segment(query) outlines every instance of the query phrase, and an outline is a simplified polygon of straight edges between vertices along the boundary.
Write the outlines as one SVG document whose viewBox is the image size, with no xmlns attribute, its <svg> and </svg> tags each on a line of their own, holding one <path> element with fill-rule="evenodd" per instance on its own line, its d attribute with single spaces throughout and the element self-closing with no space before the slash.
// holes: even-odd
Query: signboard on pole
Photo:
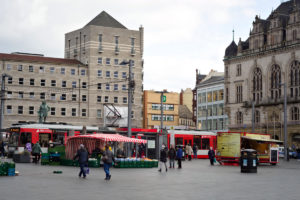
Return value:
<svg viewBox="0 0 300 200">
<path fill-rule="evenodd" d="M 163 95 L 163 102 L 166 102 L 166 97 L 167 96 Z"/>
</svg>

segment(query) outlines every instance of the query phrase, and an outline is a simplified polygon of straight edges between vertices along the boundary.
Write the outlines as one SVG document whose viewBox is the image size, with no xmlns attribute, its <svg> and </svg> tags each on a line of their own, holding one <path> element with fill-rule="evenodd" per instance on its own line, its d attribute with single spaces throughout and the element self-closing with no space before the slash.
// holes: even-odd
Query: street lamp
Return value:
<svg viewBox="0 0 300 200">
<path fill-rule="evenodd" d="M 169 93 L 165 90 L 161 91 L 156 91 L 156 93 L 160 93 L 161 113 L 161 119 L 160 128 L 160 132 L 161 133 L 157 134 L 157 142 L 158 148 L 156 148 L 156 153 L 158 160 L 159 158 L 159 153 L 161 149 L 162 143 L 162 139 L 161 135 L 163 134 L 163 99 L 164 93 Z"/>
<path fill-rule="evenodd" d="M 1 108 L 0 117 L 0 138 L 1 140 L 3 136 L 2 133 L 3 123 L 4 109 L 5 93 L 5 79 L 6 77 L 11 78 L 13 78 L 9 75 L 4 73 L 5 74 L 2 74 L 1 90 L 1 103 L 0 110 Z"/>
<path fill-rule="evenodd" d="M 128 137 L 131 137 L 132 133 L 131 126 L 131 120 L 132 102 L 132 97 L 133 89 L 135 85 L 135 83 L 132 79 L 132 60 L 127 61 L 125 60 L 121 62 L 120 65 L 129 65 L 129 71 L 128 88 L 128 133 Z M 131 155 L 131 146 L 129 143 L 127 151 L 127 156 L 130 157 Z"/>
</svg>

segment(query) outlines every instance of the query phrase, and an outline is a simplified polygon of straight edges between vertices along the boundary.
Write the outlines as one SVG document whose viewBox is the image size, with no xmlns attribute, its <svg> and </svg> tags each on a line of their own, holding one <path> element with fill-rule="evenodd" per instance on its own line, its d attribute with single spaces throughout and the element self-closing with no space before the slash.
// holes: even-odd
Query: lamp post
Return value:
<svg viewBox="0 0 300 200">
<path fill-rule="evenodd" d="M 287 140 L 287 90 L 286 92 L 287 88 L 286 83 L 283 83 L 279 85 L 284 87 L 284 148 L 285 160 L 287 161 L 289 160 L 289 156 L 287 151 L 288 147 Z"/>
<path fill-rule="evenodd" d="M 132 133 L 131 126 L 131 120 L 132 102 L 132 95 L 135 84 L 133 79 L 132 81 L 132 60 L 126 61 L 125 60 L 121 62 L 120 65 L 129 65 L 129 69 L 128 84 L 128 131 L 127 136 L 130 137 L 131 137 Z M 129 158 L 131 155 L 131 146 L 132 145 L 128 144 L 127 155 Z"/>
<path fill-rule="evenodd" d="M 1 108 L 0 115 L 0 138 L 1 140 L 3 136 L 2 133 L 3 123 L 4 109 L 5 93 L 5 79 L 6 77 L 11 78 L 11 76 L 7 74 L 3 73 L 5 74 L 2 74 L 1 87 L 1 101 L 0 110 Z"/>
<path fill-rule="evenodd" d="M 156 142 L 157 140 L 157 146 L 156 151 L 157 159 L 159 159 L 159 153 L 161 149 L 162 143 L 163 126 L 163 99 L 164 93 L 168 93 L 167 92 L 166 90 L 162 91 L 158 91 L 155 93 L 160 93 L 160 97 L 161 111 L 160 127 L 160 131 L 157 135 Z"/>
</svg>

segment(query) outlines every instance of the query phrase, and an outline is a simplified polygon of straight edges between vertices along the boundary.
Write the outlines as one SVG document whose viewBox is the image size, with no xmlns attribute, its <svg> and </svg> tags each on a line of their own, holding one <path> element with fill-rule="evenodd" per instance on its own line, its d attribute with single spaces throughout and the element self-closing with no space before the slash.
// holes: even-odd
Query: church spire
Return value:
<svg viewBox="0 0 300 200">
<path fill-rule="evenodd" d="M 232 30 L 233 34 L 233 42 L 234 40 L 234 29 Z"/>
</svg>

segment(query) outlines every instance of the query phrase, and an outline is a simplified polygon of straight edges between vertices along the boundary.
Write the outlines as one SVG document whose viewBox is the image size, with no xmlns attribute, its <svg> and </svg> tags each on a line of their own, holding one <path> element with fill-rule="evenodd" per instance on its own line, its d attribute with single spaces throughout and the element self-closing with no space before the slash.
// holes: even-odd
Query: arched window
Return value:
<svg viewBox="0 0 300 200">
<path fill-rule="evenodd" d="M 256 110 L 255 113 L 254 117 L 255 123 L 260 123 L 260 114 L 259 110 Z"/>
<path fill-rule="evenodd" d="M 292 107 L 291 110 L 291 117 L 292 121 L 300 120 L 299 119 L 299 108 L 297 107 Z"/>
<path fill-rule="evenodd" d="M 243 124 L 243 116 L 242 112 L 238 111 L 236 114 L 236 123 L 240 125 Z"/>
<path fill-rule="evenodd" d="M 297 38 L 297 30 L 294 30 L 292 31 L 293 39 L 294 40 L 298 39 Z"/>
<path fill-rule="evenodd" d="M 260 68 L 256 67 L 253 72 L 253 81 L 252 79 L 253 87 L 252 86 L 253 94 L 253 101 L 257 101 L 257 102 L 261 100 L 262 98 L 262 73 Z"/>
<path fill-rule="evenodd" d="M 281 97 L 281 71 L 279 66 L 275 64 L 275 65 L 272 66 L 271 71 L 271 99 L 275 99 L 275 100 Z"/>
<path fill-rule="evenodd" d="M 298 61 L 294 61 L 291 66 L 290 73 L 290 95 L 291 97 L 295 97 L 299 96 L 300 80 L 300 63 Z"/>
</svg>

